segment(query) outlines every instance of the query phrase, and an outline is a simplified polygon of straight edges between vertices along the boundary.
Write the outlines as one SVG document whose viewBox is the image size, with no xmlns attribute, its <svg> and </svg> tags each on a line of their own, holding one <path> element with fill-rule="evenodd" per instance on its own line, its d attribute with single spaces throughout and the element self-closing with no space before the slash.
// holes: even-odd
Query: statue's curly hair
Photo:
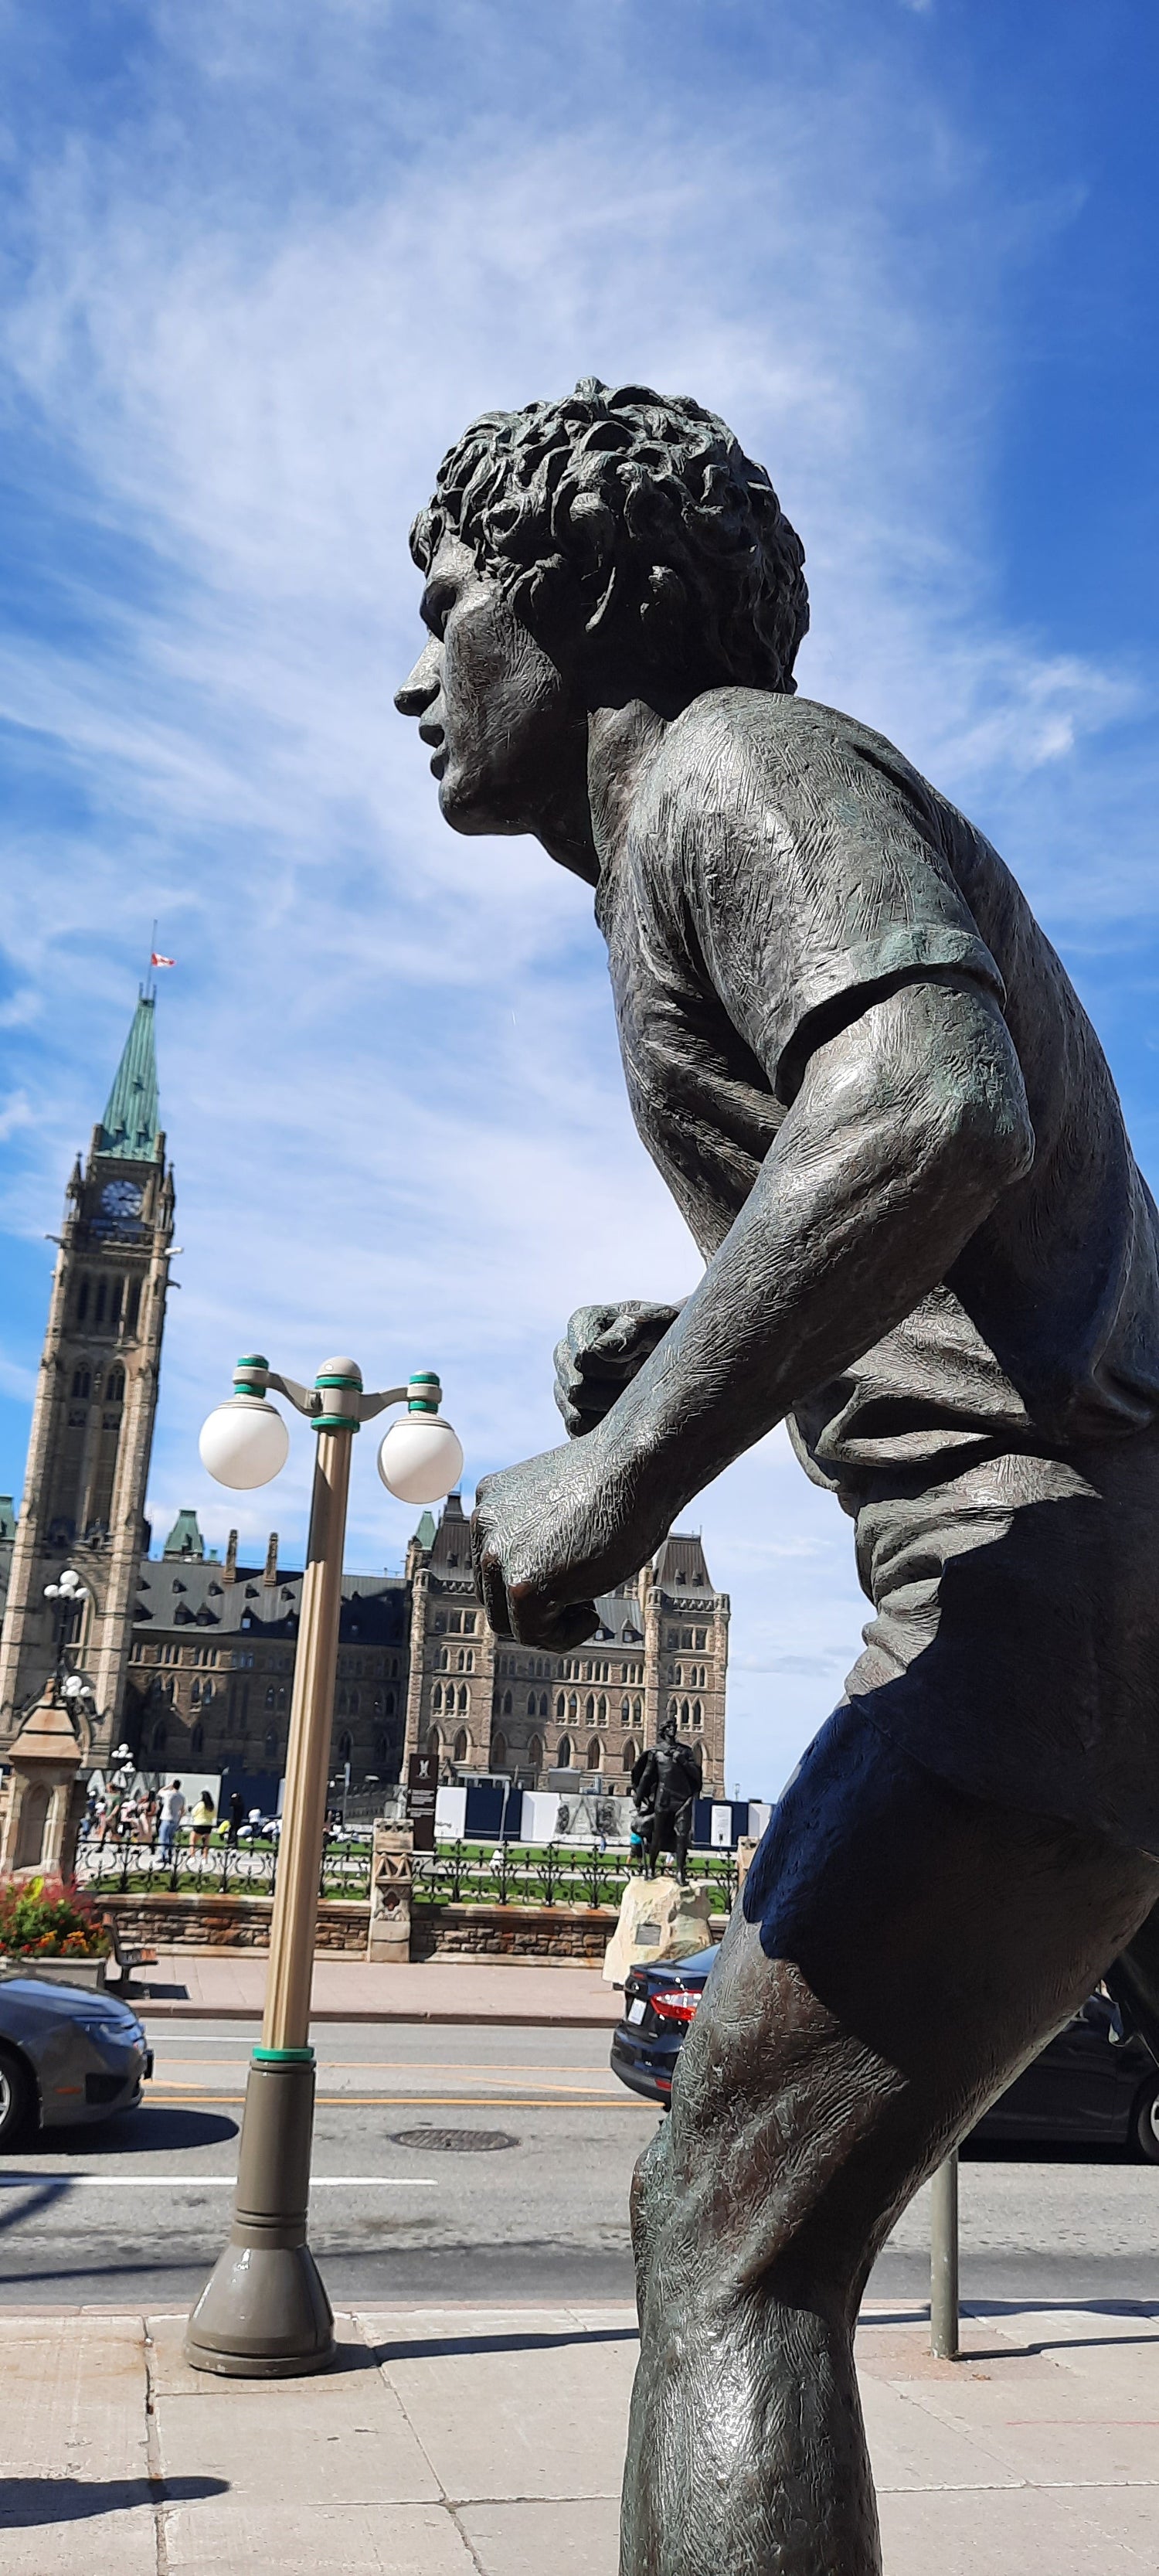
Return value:
<svg viewBox="0 0 1159 2576">
<path fill-rule="evenodd" d="M 733 683 L 792 693 L 794 657 L 810 621 L 802 544 L 782 511 L 765 469 L 750 460 L 723 421 L 686 396 L 668 399 L 635 384 L 612 389 L 589 377 L 568 398 L 480 416 L 442 460 L 432 501 L 414 520 L 409 544 L 416 563 L 427 572 L 444 534 L 457 536 L 500 583 L 521 621 L 542 635 L 577 617 L 588 635 L 619 642 L 665 677 L 702 689 Z"/>
</svg>

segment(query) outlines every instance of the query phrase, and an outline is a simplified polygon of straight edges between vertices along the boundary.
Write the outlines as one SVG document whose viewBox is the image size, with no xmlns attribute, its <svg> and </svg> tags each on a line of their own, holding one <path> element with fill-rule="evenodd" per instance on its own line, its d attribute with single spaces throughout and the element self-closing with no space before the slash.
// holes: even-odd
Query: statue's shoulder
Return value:
<svg viewBox="0 0 1159 2576">
<path fill-rule="evenodd" d="M 702 693 L 671 723 L 656 771 L 656 785 L 665 793 L 711 778 L 718 787 L 734 772 L 736 783 L 774 783 L 778 775 L 844 776 L 861 761 L 878 769 L 884 760 L 901 768 L 909 767 L 894 747 L 872 729 L 840 710 L 800 696 L 743 687 L 725 687 Z"/>
</svg>

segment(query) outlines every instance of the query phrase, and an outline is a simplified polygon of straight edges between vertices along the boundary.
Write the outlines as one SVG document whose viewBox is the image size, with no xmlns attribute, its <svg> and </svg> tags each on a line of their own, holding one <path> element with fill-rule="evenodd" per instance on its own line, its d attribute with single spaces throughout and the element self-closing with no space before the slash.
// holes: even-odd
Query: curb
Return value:
<svg viewBox="0 0 1159 2576">
<path fill-rule="evenodd" d="M 611 2032 L 619 2015 L 611 2012 L 607 2019 L 584 2015 L 507 2010 L 479 2011 L 353 2006 L 346 2008 L 313 2008 L 310 2015 L 311 2024 L 404 2024 L 509 2028 L 557 2028 Z M 137 1993 L 126 1998 L 145 2021 L 178 2020 L 261 2022 L 263 2004 L 248 2005 L 153 2001 Z"/>
</svg>

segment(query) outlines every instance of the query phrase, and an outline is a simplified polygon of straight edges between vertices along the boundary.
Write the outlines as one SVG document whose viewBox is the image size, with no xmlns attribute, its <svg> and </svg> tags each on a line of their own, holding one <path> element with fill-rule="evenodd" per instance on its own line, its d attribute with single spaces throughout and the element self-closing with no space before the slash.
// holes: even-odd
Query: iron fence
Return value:
<svg viewBox="0 0 1159 2576">
<path fill-rule="evenodd" d="M 545 1907 L 618 1907 L 631 1871 L 627 1850 L 562 1844 L 528 1845 L 502 1841 L 494 1846 L 460 1840 L 413 1854 L 413 1903 L 423 1906 L 471 1903 Z M 186 1839 L 168 1850 L 127 1840 L 101 1842 L 88 1837 L 77 1847 L 77 1884 L 92 1895 L 175 1893 L 222 1897 L 273 1896 L 279 1852 L 275 1844 L 219 1843 L 195 1847 Z M 371 1837 L 330 1835 L 322 1857 L 319 1892 L 327 1900 L 367 1900 L 370 1892 Z M 710 1886 L 716 1911 L 729 1912 L 736 1895 L 737 1877 L 734 1852 L 690 1853 L 689 1874 L 693 1882 Z"/>
</svg>

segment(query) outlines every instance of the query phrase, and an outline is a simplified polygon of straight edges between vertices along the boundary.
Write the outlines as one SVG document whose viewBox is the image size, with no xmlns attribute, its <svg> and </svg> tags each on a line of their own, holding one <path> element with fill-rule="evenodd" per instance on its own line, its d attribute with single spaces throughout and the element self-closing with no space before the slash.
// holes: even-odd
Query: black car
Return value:
<svg viewBox="0 0 1159 2576">
<path fill-rule="evenodd" d="M 1096 1992 L 982 2118 L 970 2136 L 981 2145 L 1081 2143 L 1127 2148 L 1159 2164 L 1159 2070 L 1140 2037 L 1126 2031 L 1117 2006 Z M 633 1970 L 624 1982 L 625 2011 L 612 2039 L 611 2068 L 629 2088 L 667 2108 L 678 2054 L 717 1954 L 716 1944 L 686 1960 Z"/>
</svg>

